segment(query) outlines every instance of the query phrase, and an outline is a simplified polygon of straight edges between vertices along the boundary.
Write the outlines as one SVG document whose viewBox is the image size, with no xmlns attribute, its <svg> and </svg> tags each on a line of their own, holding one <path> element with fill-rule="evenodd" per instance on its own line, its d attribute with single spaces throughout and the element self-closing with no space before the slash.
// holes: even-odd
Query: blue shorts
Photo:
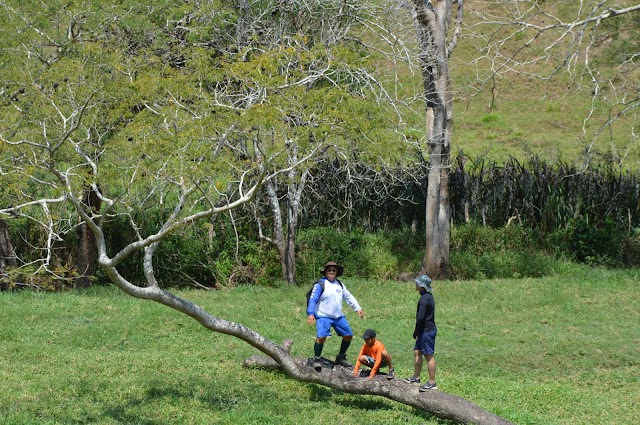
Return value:
<svg viewBox="0 0 640 425">
<path fill-rule="evenodd" d="M 428 331 L 424 331 L 419 339 L 416 339 L 416 342 L 414 346 L 414 350 L 420 350 L 423 355 L 433 355 L 435 352 L 435 341 L 437 333 L 437 328 Z"/>
<path fill-rule="evenodd" d="M 336 332 L 337 336 L 353 336 L 352 330 L 345 316 L 342 316 L 336 319 L 327 317 L 316 317 L 316 325 L 317 337 L 320 338 L 331 336 L 331 327 L 333 327 Z"/>
</svg>

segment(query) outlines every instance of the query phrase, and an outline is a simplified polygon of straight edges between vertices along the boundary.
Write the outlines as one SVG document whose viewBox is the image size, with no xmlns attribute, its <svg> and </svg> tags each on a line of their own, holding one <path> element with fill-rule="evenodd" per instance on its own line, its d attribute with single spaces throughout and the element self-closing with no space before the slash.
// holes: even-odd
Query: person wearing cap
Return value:
<svg viewBox="0 0 640 425">
<path fill-rule="evenodd" d="M 414 375 L 404 380 L 413 383 L 420 383 L 420 377 L 423 365 L 423 355 L 427 362 L 428 382 L 419 388 L 419 392 L 437 389 L 435 378 L 436 373 L 435 344 L 437 329 L 435 322 L 435 301 L 432 294 L 431 283 L 431 279 L 426 275 L 421 275 L 414 280 L 415 284 L 415 288 L 420 294 L 420 298 L 418 302 L 416 316 L 416 323 L 413 334 L 415 340 L 414 351 Z"/>
<path fill-rule="evenodd" d="M 357 360 L 354 369 L 354 375 L 359 377 L 360 371 L 359 369 L 361 365 L 367 366 L 371 369 L 368 376 L 369 381 L 373 378 L 381 367 L 389 366 L 389 371 L 387 375 L 387 379 L 394 379 L 395 375 L 394 369 L 393 369 L 390 355 L 385 348 L 384 344 L 380 341 L 376 339 L 376 332 L 371 329 L 367 329 L 362 336 L 364 343 L 357 357 Z"/>
<path fill-rule="evenodd" d="M 346 359 L 346 353 L 353 337 L 353 332 L 343 312 L 343 300 L 357 313 L 360 318 L 364 318 L 364 313 L 357 300 L 337 278 L 343 274 L 344 267 L 330 260 L 320 271 L 323 276 L 314 284 L 307 308 L 307 323 L 311 325 L 316 324 L 316 338 L 314 346 L 314 354 L 313 367 L 317 370 L 321 370 L 321 355 L 327 337 L 331 335 L 332 326 L 337 335 L 343 337 L 335 363 L 345 367 L 353 367 Z M 324 290 L 321 283 L 323 282 Z"/>
</svg>

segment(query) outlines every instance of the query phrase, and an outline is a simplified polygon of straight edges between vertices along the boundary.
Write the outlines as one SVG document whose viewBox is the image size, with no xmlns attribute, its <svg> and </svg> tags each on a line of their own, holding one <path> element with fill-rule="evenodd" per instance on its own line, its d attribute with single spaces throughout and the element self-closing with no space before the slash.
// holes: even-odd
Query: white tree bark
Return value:
<svg viewBox="0 0 640 425">
<path fill-rule="evenodd" d="M 288 360 L 285 366 L 277 359 L 254 355 L 244 361 L 243 365 L 247 367 L 284 370 L 288 375 L 298 380 L 327 386 L 346 393 L 376 395 L 396 401 L 423 411 L 427 411 L 440 418 L 451 420 L 457 423 L 483 425 L 503 425 L 513 423 L 485 410 L 462 398 L 437 390 L 426 392 L 419 392 L 419 386 L 400 380 L 388 380 L 384 375 L 377 375 L 371 380 L 355 377 L 352 369 L 339 366 L 331 368 L 323 368 L 319 373 L 307 365 L 307 359 L 294 359 L 295 369 L 290 369 L 291 365 Z M 288 353 L 292 341 L 288 340 L 282 343 L 282 350 Z"/>
<path fill-rule="evenodd" d="M 260 238 L 274 245 L 278 253 L 281 266 L 283 279 L 290 285 L 296 285 L 296 273 L 295 240 L 301 208 L 301 202 L 308 177 L 310 172 L 308 167 L 292 167 L 288 173 L 279 179 L 273 179 L 265 183 L 264 187 L 273 222 L 272 236 L 266 235 L 263 230 L 262 222 L 263 218 L 256 212 L 256 221 L 258 225 Z M 286 139 L 285 141 L 287 156 L 287 161 L 289 165 L 297 164 L 300 160 L 298 143 L 294 140 Z M 313 157 L 321 145 L 317 143 L 305 160 Z M 282 183 L 284 195 L 278 192 L 278 183 Z M 255 211 L 259 207 L 255 206 Z"/>
<path fill-rule="evenodd" d="M 424 88 L 424 98 L 426 109 L 426 140 L 429 152 L 429 167 L 426 204 L 426 248 L 421 271 L 436 279 L 445 279 L 449 276 L 450 222 L 449 183 L 451 143 L 453 119 L 453 99 L 448 64 L 450 55 L 455 47 L 463 16 L 463 1 L 442 1 L 425 3 L 421 0 L 414 0 L 414 17 L 419 45 L 419 56 Z M 449 27 L 454 16 L 457 16 L 454 34 L 449 41 Z M 457 2 L 457 14 L 452 13 Z"/>
</svg>

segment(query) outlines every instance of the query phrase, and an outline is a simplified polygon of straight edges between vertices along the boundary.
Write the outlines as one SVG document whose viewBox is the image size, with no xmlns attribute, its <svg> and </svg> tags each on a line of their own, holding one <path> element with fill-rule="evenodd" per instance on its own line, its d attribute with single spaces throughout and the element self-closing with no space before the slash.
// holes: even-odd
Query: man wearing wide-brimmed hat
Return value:
<svg viewBox="0 0 640 425">
<path fill-rule="evenodd" d="M 326 338 L 331 335 L 332 326 L 337 335 L 342 337 L 339 353 L 336 358 L 335 363 L 349 368 L 354 367 L 346 359 L 346 353 L 353 337 L 353 332 L 343 312 L 343 300 L 358 314 L 360 318 L 364 318 L 364 313 L 357 300 L 337 278 L 343 274 L 344 267 L 330 260 L 320 271 L 323 276 L 316 283 L 312 290 L 307 309 L 308 325 L 316 324 L 316 338 L 314 346 L 314 356 L 313 367 L 317 370 L 321 370 L 321 355 Z"/>
</svg>

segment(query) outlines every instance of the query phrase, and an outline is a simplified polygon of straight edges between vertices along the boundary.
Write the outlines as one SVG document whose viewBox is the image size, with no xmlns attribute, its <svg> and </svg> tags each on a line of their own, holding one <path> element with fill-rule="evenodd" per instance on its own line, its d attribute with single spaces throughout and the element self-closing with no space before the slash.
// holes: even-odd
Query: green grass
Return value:
<svg viewBox="0 0 640 425">
<path fill-rule="evenodd" d="M 296 382 L 281 373 L 241 368 L 241 361 L 257 351 L 238 339 L 209 332 L 189 318 L 160 305 L 131 298 L 111 287 L 66 293 L 4 293 L 0 295 L 0 423 L 7 424 L 249 424 L 302 424 L 320 420 L 332 424 L 443 424 L 448 423 L 384 398 L 344 394 L 324 387 Z M 437 345 L 438 383 L 441 390 L 458 395 L 519 424 L 633 424 L 640 414 L 640 348 L 638 271 L 575 270 L 571 275 L 538 279 L 434 282 L 439 330 Z M 306 324 L 303 309 L 305 287 L 286 289 L 247 287 L 213 292 L 191 291 L 177 292 L 222 318 L 239 321 L 275 341 L 294 338 L 293 355 L 310 356 L 314 329 Z M 356 280 L 345 277 L 344 281 L 363 305 L 367 318 L 360 322 L 352 312 L 347 313 L 357 335 L 372 326 L 391 353 L 400 377 L 412 373 L 412 329 L 417 295 L 409 283 Z M 329 338 L 324 354 L 331 356 L 337 352 L 338 340 Z M 356 339 L 349 352 L 352 359 L 361 342 Z"/>
</svg>

